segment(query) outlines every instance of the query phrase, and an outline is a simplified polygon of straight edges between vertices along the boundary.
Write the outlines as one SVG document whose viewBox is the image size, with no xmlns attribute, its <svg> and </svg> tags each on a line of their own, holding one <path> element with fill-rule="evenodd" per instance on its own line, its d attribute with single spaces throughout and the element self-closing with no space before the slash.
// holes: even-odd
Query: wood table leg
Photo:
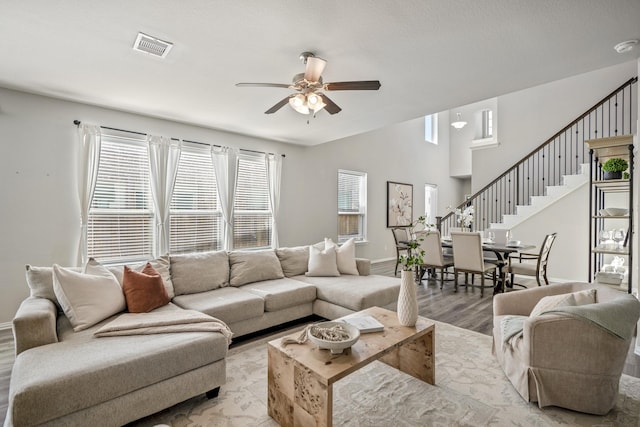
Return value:
<svg viewBox="0 0 640 427">
<path fill-rule="evenodd" d="M 394 350 L 383 356 L 380 360 L 389 365 L 397 369 L 423 381 L 433 385 L 435 384 L 435 338 L 434 329 L 428 333 L 416 339 L 397 346 Z"/>
<path fill-rule="evenodd" d="M 328 427 L 332 427 L 333 405 L 333 386 L 322 382 L 308 369 L 300 365 L 296 364 L 294 371 L 294 410 L 293 412 L 294 426 L 307 426 Z"/>
</svg>

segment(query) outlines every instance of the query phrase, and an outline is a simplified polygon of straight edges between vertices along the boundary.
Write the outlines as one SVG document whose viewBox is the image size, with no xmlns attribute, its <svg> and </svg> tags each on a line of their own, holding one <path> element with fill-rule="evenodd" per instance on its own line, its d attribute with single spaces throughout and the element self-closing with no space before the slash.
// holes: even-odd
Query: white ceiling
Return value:
<svg viewBox="0 0 640 427">
<path fill-rule="evenodd" d="M 322 143 L 506 93 L 631 60 L 639 56 L 640 48 L 618 55 L 612 46 L 627 39 L 640 39 L 640 0 L 385 0 L 331 0 L 319 1 L 297 0 L 82 0 L 0 0 L 0 86 L 12 88 L 275 140 L 308 145 Z M 284 88 L 236 88 L 236 82 L 264 82 L 289 83 L 294 74 L 305 71 L 297 56 L 307 50 L 329 61 L 323 75 L 324 81 L 381 80 L 380 91 L 333 92 L 328 95 L 344 110 L 332 116 L 322 110 L 315 118 L 301 115 L 286 106 L 273 115 L 263 113 L 291 92 Z M 164 61 L 131 49 L 138 31 L 175 43 Z"/>
</svg>

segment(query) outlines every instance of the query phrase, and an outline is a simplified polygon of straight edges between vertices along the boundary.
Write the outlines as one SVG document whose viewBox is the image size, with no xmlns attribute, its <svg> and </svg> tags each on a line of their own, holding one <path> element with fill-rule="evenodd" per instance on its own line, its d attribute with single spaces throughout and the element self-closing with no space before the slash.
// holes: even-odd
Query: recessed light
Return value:
<svg viewBox="0 0 640 427">
<path fill-rule="evenodd" d="M 631 51 L 639 41 L 636 39 L 632 40 L 629 40 L 619 43 L 614 46 L 614 49 L 619 53 L 623 53 Z"/>
</svg>

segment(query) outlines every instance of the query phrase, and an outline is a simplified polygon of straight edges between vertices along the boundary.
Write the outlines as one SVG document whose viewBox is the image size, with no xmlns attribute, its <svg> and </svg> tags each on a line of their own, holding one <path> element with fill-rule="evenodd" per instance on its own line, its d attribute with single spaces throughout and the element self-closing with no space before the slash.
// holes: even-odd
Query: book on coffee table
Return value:
<svg viewBox="0 0 640 427">
<path fill-rule="evenodd" d="M 377 320 L 371 316 L 358 316 L 354 317 L 348 317 L 342 320 L 343 322 L 348 323 L 358 328 L 361 333 L 379 332 L 384 330 L 384 325 Z"/>
</svg>

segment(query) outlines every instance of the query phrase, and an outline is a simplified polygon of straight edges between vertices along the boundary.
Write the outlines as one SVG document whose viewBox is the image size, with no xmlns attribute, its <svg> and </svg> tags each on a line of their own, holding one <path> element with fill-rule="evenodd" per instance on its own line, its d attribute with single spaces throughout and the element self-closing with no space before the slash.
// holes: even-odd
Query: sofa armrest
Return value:
<svg viewBox="0 0 640 427">
<path fill-rule="evenodd" d="M 356 265 L 360 276 L 366 276 L 370 275 L 371 265 L 371 263 L 369 259 L 360 258 L 356 258 Z"/>
<path fill-rule="evenodd" d="M 57 309 L 54 303 L 48 299 L 36 297 L 29 297 L 22 302 L 12 322 L 15 345 L 16 356 L 24 351 L 34 347 L 58 342 L 56 329 Z"/>
<path fill-rule="evenodd" d="M 537 368 L 561 370 L 592 375 L 618 376 L 622 372 L 631 340 L 624 340 L 608 332 L 602 328 L 587 320 L 553 314 L 548 315 L 536 316 L 525 321 L 523 331 L 523 339 L 528 348 L 524 361 L 531 367 Z"/>
</svg>

